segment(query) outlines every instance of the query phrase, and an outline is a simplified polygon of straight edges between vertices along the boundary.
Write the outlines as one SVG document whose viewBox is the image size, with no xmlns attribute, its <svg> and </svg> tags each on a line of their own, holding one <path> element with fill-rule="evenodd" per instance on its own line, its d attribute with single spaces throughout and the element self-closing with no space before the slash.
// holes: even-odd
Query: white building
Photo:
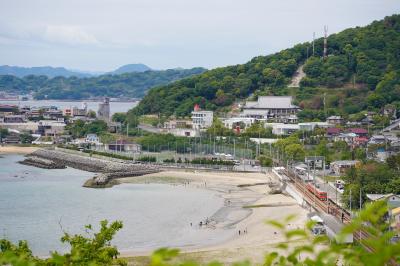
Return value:
<svg viewBox="0 0 400 266">
<path fill-rule="evenodd" d="M 289 135 L 293 133 L 294 132 L 299 130 L 299 125 L 297 124 L 292 124 L 274 123 L 267 123 L 266 122 L 265 127 L 269 127 L 272 128 L 272 133 L 276 135 Z"/>
<path fill-rule="evenodd" d="M 303 131 L 313 131 L 316 127 L 321 128 L 327 128 L 335 126 L 331 124 L 326 122 L 306 122 L 304 123 L 299 123 L 299 129 Z"/>
<path fill-rule="evenodd" d="M 260 119 L 276 118 L 279 119 L 286 119 L 298 113 L 300 109 L 298 106 L 292 104 L 292 96 L 259 96 L 257 101 L 247 101 L 243 109 L 242 116 L 246 117 L 250 117 Z"/>
<path fill-rule="evenodd" d="M 254 123 L 256 119 L 255 118 L 243 117 L 234 117 L 230 118 L 223 120 L 223 123 L 226 128 L 232 129 L 236 129 L 237 126 L 239 126 L 243 125 L 245 129 L 249 127 Z"/>
<path fill-rule="evenodd" d="M 344 119 L 340 116 L 331 116 L 327 118 L 326 121 L 328 123 L 336 125 L 340 125 L 344 123 Z"/>
<path fill-rule="evenodd" d="M 192 117 L 191 115 L 192 121 L 193 129 L 201 129 L 208 128 L 212 125 L 213 119 L 213 112 L 211 111 L 204 111 L 200 110 L 200 107 L 196 104 L 194 108 L 194 111 L 192 111 Z"/>
<path fill-rule="evenodd" d="M 97 134 L 87 134 L 85 140 L 86 143 L 95 144 L 93 145 L 98 145 L 102 144 L 100 142 L 99 136 L 98 138 Z"/>
</svg>

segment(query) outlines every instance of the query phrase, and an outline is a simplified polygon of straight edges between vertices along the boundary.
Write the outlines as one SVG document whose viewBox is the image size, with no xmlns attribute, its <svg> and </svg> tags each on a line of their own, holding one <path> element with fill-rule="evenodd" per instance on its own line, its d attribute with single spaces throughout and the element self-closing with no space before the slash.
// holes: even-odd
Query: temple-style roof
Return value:
<svg viewBox="0 0 400 266">
<path fill-rule="evenodd" d="M 247 101 L 244 107 L 246 109 L 288 109 L 299 108 L 299 107 L 292 104 L 292 96 L 259 96 L 257 101 Z"/>
</svg>

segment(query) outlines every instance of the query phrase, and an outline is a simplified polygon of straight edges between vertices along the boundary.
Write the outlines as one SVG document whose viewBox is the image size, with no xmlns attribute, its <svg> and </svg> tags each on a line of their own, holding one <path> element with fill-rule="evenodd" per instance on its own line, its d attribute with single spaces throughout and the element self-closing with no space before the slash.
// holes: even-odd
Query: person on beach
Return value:
<svg viewBox="0 0 400 266">
<path fill-rule="evenodd" d="M 241 232 L 239 229 L 239 232 L 238 230 L 240 236 Z"/>
</svg>

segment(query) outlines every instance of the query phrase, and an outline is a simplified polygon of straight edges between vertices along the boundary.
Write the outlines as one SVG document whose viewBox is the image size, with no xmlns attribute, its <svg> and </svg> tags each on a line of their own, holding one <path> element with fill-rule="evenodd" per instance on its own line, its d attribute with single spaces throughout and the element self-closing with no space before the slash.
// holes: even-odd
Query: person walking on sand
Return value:
<svg viewBox="0 0 400 266">
<path fill-rule="evenodd" d="M 241 232 L 241 231 L 239 230 L 238 232 L 240 236 Z"/>
</svg>

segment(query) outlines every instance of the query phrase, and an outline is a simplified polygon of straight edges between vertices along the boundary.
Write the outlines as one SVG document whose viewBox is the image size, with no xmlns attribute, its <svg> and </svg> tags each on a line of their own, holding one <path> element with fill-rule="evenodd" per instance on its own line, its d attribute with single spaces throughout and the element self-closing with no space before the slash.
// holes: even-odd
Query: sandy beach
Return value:
<svg viewBox="0 0 400 266">
<path fill-rule="evenodd" d="M 204 263 L 216 260 L 229 264 L 236 261 L 249 260 L 254 263 L 261 263 L 264 257 L 265 252 L 273 250 L 276 244 L 285 241 L 284 237 L 273 227 L 264 222 L 270 220 L 283 221 L 289 214 L 297 217 L 286 226 L 291 229 L 304 227 L 306 220 L 306 210 L 299 206 L 294 199 L 284 194 L 270 194 L 271 188 L 265 183 L 278 181 L 272 173 L 236 173 L 214 172 L 184 171 L 165 171 L 160 173 L 137 177 L 120 179 L 119 182 L 134 183 L 171 183 L 179 185 L 184 184 L 217 191 L 224 199 L 225 205 L 211 217 L 210 228 L 234 228 L 237 233 L 228 240 L 216 245 L 197 248 L 180 248 L 182 253 L 181 259 L 192 259 Z M 130 265 L 141 265 L 146 263 L 147 257 L 152 251 L 139 253 L 135 252 L 122 252 L 123 257 L 129 257 Z M 243 233 L 245 229 L 248 233 Z"/>
<path fill-rule="evenodd" d="M 23 155 L 31 153 L 39 149 L 38 147 L 32 147 L 16 146 L 12 146 L 6 145 L 8 146 L 0 146 L 0 154 L 23 154 Z"/>
</svg>

